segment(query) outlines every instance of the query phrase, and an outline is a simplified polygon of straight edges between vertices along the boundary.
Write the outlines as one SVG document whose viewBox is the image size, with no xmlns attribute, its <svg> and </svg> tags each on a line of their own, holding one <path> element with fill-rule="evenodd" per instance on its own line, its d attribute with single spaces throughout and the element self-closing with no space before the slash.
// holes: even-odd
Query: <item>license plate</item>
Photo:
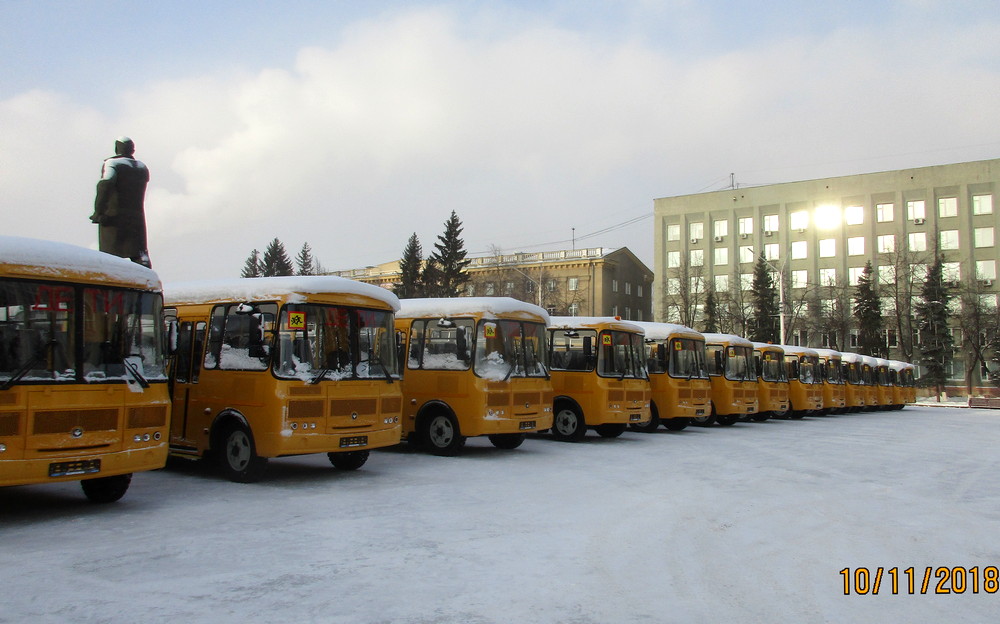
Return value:
<svg viewBox="0 0 1000 624">
<path fill-rule="evenodd" d="M 639 414 L 630 414 L 629 417 L 629 422 L 640 422 L 641 420 L 641 415 Z"/>
<path fill-rule="evenodd" d="M 536 428 L 536 421 L 523 421 L 519 423 L 519 430 L 530 430 Z"/>
<path fill-rule="evenodd" d="M 704 410 L 702 409 L 697 409 L 695 413 L 697 417 L 698 416 L 703 416 L 704 414 Z"/>
<path fill-rule="evenodd" d="M 340 448 L 346 448 L 366 446 L 368 443 L 368 436 L 354 436 L 352 437 L 345 437 L 340 439 Z"/>
<path fill-rule="evenodd" d="M 49 464 L 49 476 L 54 477 L 85 474 L 91 474 L 100 472 L 101 468 L 101 459 L 92 459 L 90 460 L 81 460 L 65 462 L 57 462 Z"/>
</svg>

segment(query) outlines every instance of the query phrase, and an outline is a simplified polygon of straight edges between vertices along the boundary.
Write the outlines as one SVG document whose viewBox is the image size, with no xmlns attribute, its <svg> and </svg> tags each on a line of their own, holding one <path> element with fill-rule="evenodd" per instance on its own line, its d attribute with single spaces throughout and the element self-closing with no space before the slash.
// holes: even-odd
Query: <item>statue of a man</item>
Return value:
<svg viewBox="0 0 1000 624">
<path fill-rule="evenodd" d="M 151 267 L 148 253 L 146 227 L 144 211 L 144 197 L 149 175 L 147 167 L 133 157 L 135 149 L 132 139 L 122 136 L 115 141 L 115 155 L 104 160 L 101 179 L 97 185 L 94 214 L 89 219 L 99 225 L 99 250 L 125 258 L 147 267 Z"/>
</svg>

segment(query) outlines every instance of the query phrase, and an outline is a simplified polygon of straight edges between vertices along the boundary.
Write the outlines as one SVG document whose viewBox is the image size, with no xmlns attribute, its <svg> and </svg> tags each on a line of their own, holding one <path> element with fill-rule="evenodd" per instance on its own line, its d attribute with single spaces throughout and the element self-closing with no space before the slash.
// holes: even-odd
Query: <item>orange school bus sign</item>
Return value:
<svg viewBox="0 0 1000 624">
<path fill-rule="evenodd" d="M 287 330 L 306 330 L 306 316 L 304 312 L 289 312 L 287 319 Z"/>
</svg>

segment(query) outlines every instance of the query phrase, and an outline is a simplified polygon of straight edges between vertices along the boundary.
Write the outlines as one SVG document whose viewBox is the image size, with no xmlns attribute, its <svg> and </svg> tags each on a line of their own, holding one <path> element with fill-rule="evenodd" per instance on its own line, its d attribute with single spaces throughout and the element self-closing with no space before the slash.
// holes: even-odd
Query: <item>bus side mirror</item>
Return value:
<svg viewBox="0 0 1000 624">
<path fill-rule="evenodd" d="M 719 374 L 723 371 L 723 365 L 722 352 L 723 351 L 719 350 L 714 352 L 714 362 L 716 373 Z"/>
<path fill-rule="evenodd" d="M 585 356 L 589 358 L 593 355 L 593 346 L 591 337 L 587 336 L 588 337 L 584 337 L 583 346 L 583 352 Z"/>
<path fill-rule="evenodd" d="M 666 343 L 661 343 L 656 345 L 656 360 L 662 363 L 666 362 Z"/>
<path fill-rule="evenodd" d="M 166 326 L 166 351 L 168 356 L 172 356 L 176 354 L 177 350 L 179 331 L 178 322 L 175 316 L 165 320 Z"/>
</svg>

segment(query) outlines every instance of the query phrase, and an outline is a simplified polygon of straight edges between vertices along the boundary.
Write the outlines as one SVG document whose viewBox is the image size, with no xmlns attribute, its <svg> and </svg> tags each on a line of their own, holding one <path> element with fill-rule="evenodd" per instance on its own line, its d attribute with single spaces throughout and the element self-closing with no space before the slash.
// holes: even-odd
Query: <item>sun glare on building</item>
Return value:
<svg viewBox="0 0 1000 624">
<path fill-rule="evenodd" d="M 813 222 L 816 227 L 821 230 L 829 230 L 838 227 L 842 224 L 842 215 L 841 210 L 838 206 L 830 205 L 820 205 L 814 210 Z"/>
</svg>

